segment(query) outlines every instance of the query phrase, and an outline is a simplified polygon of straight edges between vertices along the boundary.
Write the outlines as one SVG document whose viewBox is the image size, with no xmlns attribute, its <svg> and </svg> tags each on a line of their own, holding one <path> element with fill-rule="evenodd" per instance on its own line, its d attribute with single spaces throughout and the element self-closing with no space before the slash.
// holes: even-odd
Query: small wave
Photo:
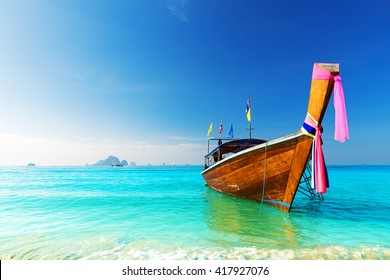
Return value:
<svg viewBox="0 0 390 280">
<path fill-rule="evenodd" d="M 263 249 L 254 247 L 216 248 L 205 248 L 197 247 L 187 248 L 181 247 L 173 248 L 165 247 L 145 249 L 141 250 L 133 245 L 127 247 L 123 247 L 115 252 L 115 259 L 148 260 L 385 260 L 390 260 L 390 250 L 378 247 L 370 247 L 348 248 L 339 246 L 327 247 L 322 247 L 311 249 L 298 249 L 294 250 L 288 249 L 284 250 L 272 249 Z M 109 259 L 109 256 L 104 254 L 109 252 L 103 252 L 99 257 Z M 96 255 L 84 257 L 87 259 L 91 257 L 95 258 L 99 255 Z"/>
<path fill-rule="evenodd" d="M 102 238 L 92 243 L 88 242 L 77 243 L 70 246 L 54 247 L 46 241 L 42 244 L 32 244 L 16 250 L 7 250 L 0 253 L 0 260 L 13 259 L 20 260 L 24 259 L 47 260 L 63 260 L 70 259 L 93 260 L 390 260 L 390 249 L 385 248 L 378 246 L 363 246 L 351 248 L 340 246 L 334 246 L 311 248 L 289 249 L 267 249 L 255 247 L 215 247 L 211 248 L 199 247 L 180 247 L 165 245 L 155 241 L 138 241 L 133 243 L 121 244 Z"/>
</svg>

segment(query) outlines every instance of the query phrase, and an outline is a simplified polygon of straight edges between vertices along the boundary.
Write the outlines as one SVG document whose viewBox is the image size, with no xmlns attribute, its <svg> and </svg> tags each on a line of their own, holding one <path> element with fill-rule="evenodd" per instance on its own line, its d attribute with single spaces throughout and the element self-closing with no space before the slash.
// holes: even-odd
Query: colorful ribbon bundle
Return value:
<svg viewBox="0 0 390 280">
<path fill-rule="evenodd" d="M 314 190 L 315 187 L 316 192 L 324 194 L 329 186 L 329 181 L 322 148 L 322 126 L 316 122 L 310 114 L 308 113 L 306 117 L 305 121 L 302 127 L 302 131 L 307 135 L 314 138 L 312 148 L 312 181 L 311 185 Z"/>
</svg>

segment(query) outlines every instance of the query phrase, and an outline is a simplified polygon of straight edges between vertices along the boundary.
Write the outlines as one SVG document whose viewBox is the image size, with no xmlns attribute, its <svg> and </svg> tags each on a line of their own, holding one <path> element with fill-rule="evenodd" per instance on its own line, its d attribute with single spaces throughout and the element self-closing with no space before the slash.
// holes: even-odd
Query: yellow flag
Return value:
<svg viewBox="0 0 390 280">
<path fill-rule="evenodd" d="M 246 109 L 246 115 L 248 122 L 251 122 L 251 105 L 249 97 L 248 99 Z"/>
<path fill-rule="evenodd" d="M 246 115 L 248 122 L 251 122 L 251 109 L 249 108 Z"/>
<path fill-rule="evenodd" d="M 208 131 L 208 135 L 206 136 L 210 136 L 210 135 L 212 132 L 212 123 L 211 123 Z"/>
</svg>

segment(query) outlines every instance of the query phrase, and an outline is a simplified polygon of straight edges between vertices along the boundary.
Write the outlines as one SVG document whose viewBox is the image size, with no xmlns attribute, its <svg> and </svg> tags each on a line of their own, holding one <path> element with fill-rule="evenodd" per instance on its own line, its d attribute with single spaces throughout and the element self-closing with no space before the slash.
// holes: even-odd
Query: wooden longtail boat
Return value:
<svg viewBox="0 0 390 280">
<path fill-rule="evenodd" d="M 270 141 L 258 139 L 236 139 L 223 143 L 205 156 L 205 170 L 201 173 L 207 185 L 217 191 L 234 196 L 263 202 L 277 207 L 285 211 L 290 211 L 300 180 L 311 157 L 313 138 L 301 131 Z M 318 79 L 312 78 L 307 114 L 320 126 L 329 102 L 334 86 L 334 79 Z M 334 77 L 339 75 L 339 64 L 325 64 L 317 63 L 314 67 L 319 67 Z"/>
</svg>

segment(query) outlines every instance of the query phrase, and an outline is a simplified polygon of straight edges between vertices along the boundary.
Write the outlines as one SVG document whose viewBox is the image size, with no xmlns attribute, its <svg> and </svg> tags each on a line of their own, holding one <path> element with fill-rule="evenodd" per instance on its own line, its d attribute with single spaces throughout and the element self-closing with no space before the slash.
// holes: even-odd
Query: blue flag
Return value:
<svg viewBox="0 0 390 280">
<path fill-rule="evenodd" d="M 228 135 L 232 138 L 234 138 L 233 127 L 232 123 L 230 129 L 230 130 Z"/>
</svg>

